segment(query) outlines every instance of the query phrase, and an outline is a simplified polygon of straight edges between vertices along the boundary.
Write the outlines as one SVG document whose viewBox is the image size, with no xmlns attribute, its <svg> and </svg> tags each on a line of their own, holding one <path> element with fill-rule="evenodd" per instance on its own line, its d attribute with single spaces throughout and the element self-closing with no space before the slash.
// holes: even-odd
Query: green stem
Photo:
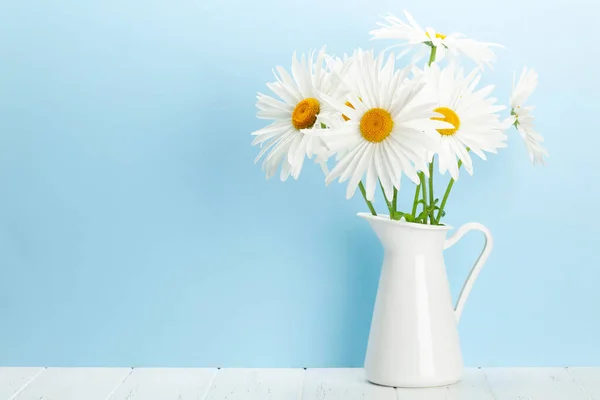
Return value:
<svg viewBox="0 0 600 400">
<path fill-rule="evenodd" d="M 453 185 L 455 181 L 453 178 L 451 178 L 448 185 L 442 200 L 442 202 L 439 209 L 436 221 L 438 225 L 442 217 L 442 213 L 446 204 L 447 200 L 452 189 Z M 462 160 L 458 160 L 458 168 L 460 168 L 462 164 Z"/>
<path fill-rule="evenodd" d="M 434 212 L 433 208 L 434 200 L 433 177 L 434 167 L 434 159 L 432 159 L 432 161 L 429 165 L 429 204 L 431 208 L 429 218 L 430 216 L 430 221 L 431 225 L 435 225 L 436 221 L 434 217 Z"/>
<path fill-rule="evenodd" d="M 420 185 L 422 190 L 423 202 L 423 208 L 424 212 L 428 207 L 427 202 L 427 191 L 426 187 L 425 176 L 423 172 L 420 172 L 419 175 L 421 183 Z M 427 217 L 425 217 L 425 220 L 424 222 L 426 225 L 427 221 Z"/>
<path fill-rule="evenodd" d="M 381 190 L 387 206 L 390 213 L 390 219 L 394 216 L 393 207 L 392 203 L 388 200 L 386 195 L 382 183 L 381 185 L 381 181 L 379 181 Z"/>
<path fill-rule="evenodd" d="M 366 191 L 362 182 L 361 180 L 359 183 L 359 188 L 366 203 L 372 215 L 377 216 L 377 214 L 373 206 L 372 202 L 368 200 L 366 195 Z"/>
<path fill-rule="evenodd" d="M 394 186 L 393 192 L 393 196 L 392 205 L 394 213 L 394 215 L 397 211 L 397 203 L 398 191 Z"/>
<path fill-rule="evenodd" d="M 414 219 L 416 216 L 419 198 L 420 191 L 422 190 L 423 195 L 424 209 L 428 208 L 426 205 L 427 201 L 426 190 L 424 175 L 423 172 L 419 173 L 420 183 L 416 185 L 415 193 L 413 202 L 412 215 Z M 437 49 L 433 44 L 431 47 L 431 51 L 429 60 L 428 65 L 430 65 L 435 61 Z M 433 191 L 430 187 L 430 191 L 433 192 Z M 431 172 L 430 174 L 431 178 L 432 176 Z"/>
<path fill-rule="evenodd" d="M 431 47 L 432 47 L 429 60 L 428 63 L 429 67 L 435 61 L 436 57 L 437 47 L 432 45 Z"/>
<path fill-rule="evenodd" d="M 421 187 L 421 186 L 420 182 L 416 187 L 414 199 L 413 203 L 412 214 L 413 218 L 416 217 L 417 205 L 417 203 L 419 199 L 419 195 Z"/>
</svg>

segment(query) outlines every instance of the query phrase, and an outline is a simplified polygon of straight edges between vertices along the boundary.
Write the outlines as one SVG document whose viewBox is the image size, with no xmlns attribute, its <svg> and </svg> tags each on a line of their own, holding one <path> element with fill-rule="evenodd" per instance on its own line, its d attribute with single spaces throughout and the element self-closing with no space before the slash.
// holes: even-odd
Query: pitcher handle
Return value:
<svg viewBox="0 0 600 400">
<path fill-rule="evenodd" d="M 462 226 L 450 237 L 444 242 L 444 250 L 456 244 L 467 232 L 474 230 L 484 233 L 485 241 L 483 249 L 470 272 L 459 295 L 455 309 L 455 315 L 458 323 L 460 319 L 465 303 L 472 289 L 474 283 L 476 279 L 493 248 L 493 239 L 491 233 L 486 227 L 479 223 L 471 222 Z"/>
</svg>

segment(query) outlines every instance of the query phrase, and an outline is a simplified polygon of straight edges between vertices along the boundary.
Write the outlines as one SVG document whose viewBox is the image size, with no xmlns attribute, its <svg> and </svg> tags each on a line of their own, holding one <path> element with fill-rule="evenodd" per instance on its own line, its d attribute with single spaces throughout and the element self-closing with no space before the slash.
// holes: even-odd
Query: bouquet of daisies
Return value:
<svg viewBox="0 0 600 400">
<path fill-rule="evenodd" d="M 389 14 L 371 34 L 374 39 L 390 39 L 399 41 L 380 54 L 359 49 L 341 58 L 326 54 L 324 48 L 298 58 L 294 52 L 290 73 L 280 66 L 275 69 L 276 81 L 266 85 L 278 98 L 258 93 L 258 118 L 272 120 L 271 124 L 252 133 L 255 137 L 252 144 L 262 147 L 255 161 L 261 160 L 268 179 L 279 171 L 282 182 L 289 177 L 298 178 L 306 158 L 315 160 L 325 172 L 327 185 L 336 179 L 347 184 L 347 198 L 351 198 L 358 188 L 372 214 L 377 215 L 373 203 L 376 190 L 381 188 L 391 219 L 439 226 L 452 187 L 462 169 L 473 175 L 472 154 L 486 160 L 486 155 L 506 146 L 506 130 L 514 126 L 523 139 L 533 164 L 543 164 L 548 155 L 542 144 L 544 139 L 534 130 L 532 108 L 524 104 L 538 83 L 535 70 L 524 68 L 510 98 L 509 112 L 492 97 L 493 86 L 479 87 L 481 73 L 496 60 L 492 49 L 498 44 L 477 41 L 456 33 L 444 35 L 430 28 L 422 29 L 409 13 L 405 12 L 407 23 Z M 413 204 L 409 209 L 398 209 L 397 200 L 403 174 L 416 185 Z M 433 177 L 436 167 L 441 175 L 450 174 L 449 182 L 441 200 L 434 195 Z M 472 59 L 478 66 L 471 71 L 464 71 L 459 64 L 462 56 Z M 411 52 L 414 56 L 400 68 L 398 64 Z M 399 46 L 407 47 L 397 55 L 389 50 Z"/>
</svg>

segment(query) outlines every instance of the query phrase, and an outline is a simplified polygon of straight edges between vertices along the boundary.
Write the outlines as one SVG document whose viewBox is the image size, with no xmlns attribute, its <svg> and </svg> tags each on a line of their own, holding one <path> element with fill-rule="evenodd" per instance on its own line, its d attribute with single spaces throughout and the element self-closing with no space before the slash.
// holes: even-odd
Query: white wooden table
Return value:
<svg viewBox="0 0 600 400">
<path fill-rule="evenodd" d="M 18 368 L 6 367 L 0 369 L 0 400 L 226 400 L 270 400 L 371 400 L 496 400 L 512 399 L 567 400 L 600 399 L 600 368 L 477 368 L 467 369 L 464 380 L 452 386 L 427 389 L 395 389 L 372 385 L 365 381 L 362 369 L 210 369 L 102 368 Z"/>
</svg>

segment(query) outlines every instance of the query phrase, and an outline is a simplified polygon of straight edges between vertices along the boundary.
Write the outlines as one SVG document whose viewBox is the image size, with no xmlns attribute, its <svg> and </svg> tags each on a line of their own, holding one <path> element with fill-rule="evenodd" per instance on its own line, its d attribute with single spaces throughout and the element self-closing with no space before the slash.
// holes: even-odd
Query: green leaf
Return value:
<svg viewBox="0 0 600 400">
<path fill-rule="evenodd" d="M 429 214 L 429 211 L 427 210 L 423 210 L 417 217 L 416 219 L 422 223 L 426 223 L 427 218 Z"/>
<path fill-rule="evenodd" d="M 407 213 L 403 215 L 406 221 L 409 222 L 415 222 L 415 219 L 411 214 Z"/>
<path fill-rule="evenodd" d="M 400 220 L 404 215 L 404 213 L 399 211 L 398 211 L 391 215 L 391 219 L 396 220 Z"/>
</svg>

